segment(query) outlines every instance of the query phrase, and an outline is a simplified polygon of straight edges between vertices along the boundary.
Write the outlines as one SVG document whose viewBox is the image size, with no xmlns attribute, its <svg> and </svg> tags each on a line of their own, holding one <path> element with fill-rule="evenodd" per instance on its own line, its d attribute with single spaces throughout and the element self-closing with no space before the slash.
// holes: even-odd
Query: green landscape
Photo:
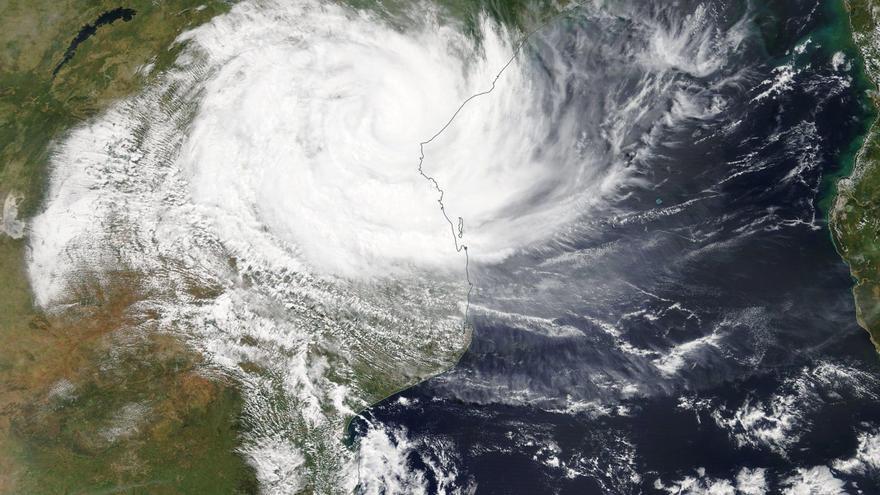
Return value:
<svg viewBox="0 0 880 495">
<path fill-rule="evenodd" d="M 856 281 L 853 291 L 856 304 L 858 321 L 870 334 L 875 345 L 880 349 L 880 128 L 876 120 L 869 130 L 864 143 L 859 151 L 850 177 L 842 179 L 838 184 L 837 196 L 831 212 L 831 227 L 839 252 L 848 264 Z M 880 35 L 877 30 L 880 20 L 880 4 L 873 0 L 846 0 L 845 4 L 849 14 L 854 40 L 862 54 L 867 73 L 873 82 L 874 88 L 870 95 L 875 107 L 880 108 L 880 95 L 876 90 L 880 77 Z"/>
<path fill-rule="evenodd" d="M 0 493 L 257 493 L 254 471 L 237 452 L 241 430 L 241 396 L 233 379 L 215 374 L 200 365 L 202 358 L 173 336 L 158 333 L 135 335 L 126 330 L 134 323 L 143 324 L 144 314 L 132 314 L 129 306 L 144 298 L 136 271 L 118 271 L 109 287 L 91 279 L 70 288 L 70 301 L 63 312 L 47 314 L 34 306 L 24 266 L 28 237 L 0 234 L 0 286 L 7 288 L 0 302 L 0 331 L 6 343 L 0 350 L 0 453 Z M 229 9 L 230 3 L 218 0 L 132 1 L 123 6 L 135 15 L 98 26 L 95 19 L 120 5 L 106 0 L 50 2 L 46 1 L 0 0 L 0 189 L 0 204 L 11 205 L 18 223 L 38 213 L 47 182 L 49 160 L 54 146 L 70 128 L 86 123 L 113 103 L 140 90 L 173 62 L 182 47 L 174 42 L 179 34 Z M 483 10 L 525 31 L 558 12 L 558 7 L 518 0 L 504 2 L 451 0 L 445 5 L 454 16 L 472 24 Z M 362 379 L 376 401 L 400 389 L 400 384 L 365 369 Z M 79 43 L 69 60 L 64 59 L 75 38 L 90 25 L 95 31 Z M 392 0 L 381 3 L 387 12 L 402 12 L 408 3 Z M 349 0 L 354 8 L 375 8 L 376 2 Z"/>
<path fill-rule="evenodd" d="M 0 493 L 252 493 L 257 490 L 253 471 L 236 452 L 239 431 L 240 397 L 234 383 L 222 376 L 212 376 L 199 366 L 200 357 L 170 336 L 127 334 L 128 307 L 140 297 L 137 273 L 118 273 L 110 289 L 86 281 L 71 290 L 71 304 L 61 313 L 45 314 L 34 308 L 23 265 L 27 240 L 0 234 L 0 286 L 5 287 L 0 304 L 0 332 L 5 343 L 0 354 Z M 119 6 L 110 1 L 64 2 L 5 0 L 0 3 L 0 185 L 0 196 L 8 204 L 17 202 L 19 219 L 33 215 L 40 206 L 53 142 L 61 138 L 67 129 L 85 122 L 113 102 L 138 90 L 175 57 L 174 39 L 183 31 L 229 8 L 225 2 L 183 1 L 168 2 L 136 1 L 126 5 L 137 12 L 128 23 L 121 20 L 100 27 L 78 47 L 74 56 L 53 75 L 75 35 L 103 12 Z"/>
<path fill-rule="evenodd" d="M 255 471 L 238 451 L 241 433 L 248 428 L 241 420 L 242 399 L 235 380 L 202 366 L 204 358 L 174 337 L 161 333 L 134 333 L 128 330 L 151 316 L 129 311 L 133 303 L 147 297 L 135 271 L 118 270 L 109 285 L 86 278 L 69 290 L 70 300 L 63 311 L 48 313 L 35 308 L 25 269 L 28 235 L 6 235 L 0 229 L 0 334 L 4 341 L 0 355 L 0 494 L 104 493 L 258 493 Z M 16 210 L 14 221 L 25 221 L 39 211 L 47 183 L 48 165 L 54 146 L 70 128 L 86 123 L 114 102 L 140 90 L 174 61 L 181 47 L 173 42 L 183 32 L 229 9 L 228 2 L 217 0 L 133 0 L 124 6 L 136 11 L 132 18 L 98 26 L 94 34 L 81 42 L 68 62 L 60 63 L 79 30 L 119 4 L 105 0 L 51 2 L 47 0 L 0 0 L 0 204 Z M 853 276 L 857 318 L 880 350 L 880 123 L 874 121 L 856 158 L 851 176 L 840 181 L 830 216 L 832 235 Z M 870 97 L 880 109 L 880 0 L 845 0 L 855 39 L 875 88 Z M 470 23 L 488 3 L 495 15 L 527 32 L 568 2 L 539 9 L 525 8 L 531 1 L 481 2 L 449 0 L 449 10 Z M 377 401 L 400 388 L 399 384 L 362 372 Z M 371 5 L 361 0 L 349 0 L 357 8 Z"/>
</svg>

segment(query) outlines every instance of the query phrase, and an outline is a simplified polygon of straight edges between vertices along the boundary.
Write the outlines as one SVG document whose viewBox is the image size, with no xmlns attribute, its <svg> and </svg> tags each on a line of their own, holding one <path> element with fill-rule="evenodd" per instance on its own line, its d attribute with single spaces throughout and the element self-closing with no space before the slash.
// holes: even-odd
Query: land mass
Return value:
<svg viewBox="0 0 880 495">
<path fill-rule="evenodd" d="M 880 96 L 876 90 L 880 77 L 880 0 L 844 0 L 848 12 L 854 41 L 862 55 L 866 72 L 874 88 L 870 95 L 875 115 L 874 120 L 856 157 L 851 175 L 839 181 L 837 195 L 830 213 L 831 231 L 839 252 L 849 266 L 855 281 L 853 292 L 859 324 L 868 331 L 875 346 L 880 351 L 880 123 L 877 119 L 877 114 L 880 109 Z"/>
<path fill-rule="evenodd" d="M 35 307 L 24 266 L 27 237 L 26 221 L 39 209 L 46 181 L 52 145 L 70 129 L 97 115 L 115 101 L 137 91 L 175 58 L 174 39 L 182 32 L 228 9 L 225 2 L 207 0 L 168 2 L 133 0 L 126 9 L 106 0 L 92 2 L 9 0 L 0 3 L 0 200 L 3 212 L 0 228 L 0 336 L 5 344 L 0 349 L 0 493 L 28 494 L 145 492 L 154 493 L 256 493 L 257 485 L 253 469 L 238 453 L 241 395 L 234 381 L 206 372 L 202 357 L 173 337 L 159 334 L 136 335 L 126 331 L 134 323 L 128 307 L 142 297 L 136 273 L 117 272 L 109 286 L 84 279 L 79 288 L 71 288 L 71 303 L 64 311 L 47 313 Z"/>
</svg>

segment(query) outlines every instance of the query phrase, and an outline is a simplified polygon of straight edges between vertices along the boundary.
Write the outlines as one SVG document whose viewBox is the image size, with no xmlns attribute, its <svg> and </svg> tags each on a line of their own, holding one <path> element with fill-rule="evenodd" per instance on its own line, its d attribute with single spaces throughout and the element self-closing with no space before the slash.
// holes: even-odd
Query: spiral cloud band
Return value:
<svg viewBox="0 0 880 495">
<path fill-rule="evenodd" d="M 639 158 L 651 153 L 652 133 L 683 119 L 698 119 L 717 112 L 720 104 L 697 85 L 682 83 L 681 73 L 698 79 L 719 67 L 697 15 L 670 32 L 660 25 L 640 24 L 646 42 L 635 47 L 617 42 L 594 54 L 610 69 L 592 71 L 588 38 L 560 43 L 557 27 L 545 27 L 538 42 L 519 45 L 525 37 L 480 17 L 475 37 L 433 8 L 419 5 L 400 20 L 328 3 L 255 1 L 238 2 L 230 12 L 179 37 L 184 48 L 174 66 L 149 77 L 149 87 L 72 132 L 56 146 L 46 209 L 32 221 L 29 272 L 39 305 L 64 309 L 71 287 L 90 279 L 106 285 L 117 269 L 140 274 L 143 298 L 131 310 L 142 317 L 129 329 L 177 332 L 222 371 L 242 382 L 250 428 L 244 448 L 267 492 L 291 493 L 306 486 L 319 494 L 354 488 L 357 462 L 339 438 L 348 416 L 390 393 L 449 368 L 468 345 L 469 334 L 463 320 L 467 288 L 465 261 L 489 266 L 521 251 L 565 238 L 565 232 L 635 178 Z M 458 248 L 467 244 L 468 261 Z"/>
<path fill-rule="evenodd" d="M 194 202 L 217 209 L 217 215 L 237 215 L 241 211 L 253 211 L 257 220 L 278 237 L 298 247 L 305 262 L 319 272 L 349 277 L 382 276 L 412 266 L 446 270 L 461 265 L 438 205 L 440 191 L 418 173 L 419 145 L 443 129 L 424 149 L 423 171 L 443 190 L 443 205 L 452 219 L 463 218 L 466 223 L 464 241 L 478 257 L 491 258 L 548 236 L 577 212 L 574 204 L 593 179 L 588 161 L 571 152 L 575 129 L 564 110 L 516 58 L 507 33 L 485 20 L 481 26 L 482 38 L 478 48 L 454 26 L 440 26 L 426 18 L 422 27 L 404 32 L 339 9 L 305 7 L 302 15 L 268 16 L 265 9 L 243 6 L 241 16 L 223 18 L 186 36 L 207 49 L 209 65 L 217 68 L 205 85 L 204 96 L 178 160 L 192 187 Z M 489 97 L 473 98 L 445 125 L 470 96 L 486 91 L 504 66 L 505 72 Z"/>
</svg>

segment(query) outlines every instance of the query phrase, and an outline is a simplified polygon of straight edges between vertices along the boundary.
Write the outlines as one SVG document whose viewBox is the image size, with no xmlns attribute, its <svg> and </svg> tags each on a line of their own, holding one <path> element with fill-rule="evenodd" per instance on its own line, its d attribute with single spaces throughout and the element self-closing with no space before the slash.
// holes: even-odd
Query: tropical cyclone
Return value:
<svg viewBox="0 0 880 495">
<path fill-rule="evenodd" d="M 717 34 L 701 7 L 670 31 L 658 23 L 633 24 L 645 34 L 633 47 L 620 38 L 601 51 L 601 66 L 571 60 L 588 42 L 553 24 L 515 57 L 522 35 L 479 17 L 474 36 L 458 22 L 424 5 L 399 17 L 319 3 L 246 1 L 235 5 L 230 12 L 179 37 L 184 47 L 176 63 L 141 94 L 118 103 L 100 117 L 76 129 L 56 146 L 46 209 L 32 221 L 29 272 L 38 303 L 49 310 L 73 302 L 71 289 L 83 280 L 107 281 L 120 271 L 140 273 L 145 297 L 130 308 L 139 330 L 176 332 L 242 385 L 246 401 L 244 449 L 267 493 L 351 491 L 357 482 L 356 455 L 341 442 L 343 425 L 356 411 L 396 391 L 449 368 L 468 345 L 469 331 L 463 320 L 468 284 L 464 263 L 493 264 L 524 250 L 565 242 L 581 220 L 627 186 L 637 184 L 639 161 L 651 154 L 655 135 L 684 121 L 710 118 L 724 107 L 696 81 L 717 74 L 740 37 Z M 582 7 L 604 20 L 607 5 Z"/>
<path fill-rule="evenodd" d="M 462 317 L 466 292 L 465 257 L 450 238 L 444 214 L 469 220 L 469 244 L 491 259 L 546 236 L 572 217 L 576 186 L 593 177 L 566 156 L 576 137 L 563 111 L 545 112 L 546 96 L 513 58 L 512 34 L 483 18 L 478 43 L 429 8 L 403 30 L 376 15 L 321 3 L 254 2 L 236 4 L 231 12 L 178 38 L 185 47 L 175 64 L 141 94 L 118 103 L 100 117 L 70 132 L 55 148 L 46 207 L 33 221 L 28 271 L 38 303 L 48 311 L 75 302 L 73 289 L 84 280 L 108 281 L 119 271 L 139 273 L 146 297 L 128 309 L 140 323 L 135 330 L 175 332 L 208 357 L 214 367 L 240 381 L 246 398 L 244 450 L 268 493 L 352 491 L 357 481 L 354 454 L 342 444 L 342 426 L 358 409 L 453 365 L 470 338 Z M 438 132 L 467 98 L 488 88 L 506 63 L 511 64 L 491 105 L 464 109 L 438 139 L 424 146 L 423 172 L 444 185 L 443 212 L 438 207 L 438 190 L 418 172 L 420 143 Z M 545 146 L 540 157 L 533 151 L 547 143 L 551 121 L 560 147 Z M 551 163 L 577 179 L 561 182 Z"/>
</svg>

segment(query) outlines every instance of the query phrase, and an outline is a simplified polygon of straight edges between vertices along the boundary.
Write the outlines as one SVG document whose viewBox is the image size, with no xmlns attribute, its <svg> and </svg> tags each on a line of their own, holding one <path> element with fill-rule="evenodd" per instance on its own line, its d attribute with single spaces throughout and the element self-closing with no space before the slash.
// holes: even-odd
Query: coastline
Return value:
<svg viewBox="0 0 880 495">
<path fill-rule="evenodd" d="M 842 0 L 847 13 L 853 40 L 861 55 L 865 73 L 872 88 L 870 95 L 874 115 L 861 145 L 855 155 L 850 173 L 838 180 L 836 193 L 829 214 L 831 234 L 838 252 L 850 268 L 851 274 L 855 282 L 852 291 L 855 302 L 857 321 L 869 334 L 876 349 L 880 350 L 880 240 L 877 235 L 880 224 L 880 121 L 878 115 L 880 104 L 877 89 L 880 78 L 880 35 L 877 31 L 880 3 L 875 0 Z"/>
</svg>

